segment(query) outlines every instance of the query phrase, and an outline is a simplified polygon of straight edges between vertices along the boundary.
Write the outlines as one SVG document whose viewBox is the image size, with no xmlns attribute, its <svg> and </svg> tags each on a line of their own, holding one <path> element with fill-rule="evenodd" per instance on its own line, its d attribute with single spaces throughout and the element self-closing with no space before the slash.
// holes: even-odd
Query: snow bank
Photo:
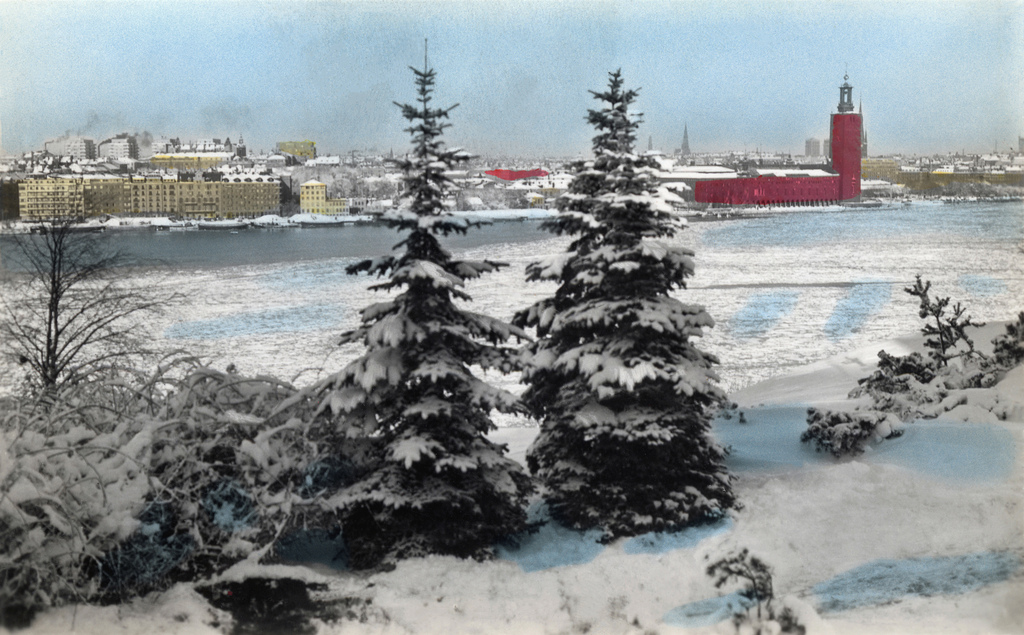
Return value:
<svg viewBox="0 0 1024 635">
<path fill-rule="evenodd" d="M 745 507 L 727 521 L 692 534 L 652 535 L 600 545 L 585 535 L 548 526 L 496 561 L 482 563 L 443 556 L 402 561 L 393 571 L 361 574 L 239 564 L 231 577 L 292 577 L 329 584 L 330 598 L 370 600 L 372 608 L 365 620 L 320 624 L 320 633 L 643 633 L 729 633 L 734 588 L 716 589 L 704 570 L 710 562 L 743 546 L 772 566 L 775 593 L 800 610 L 808 634 L 1019 633 L 1024 620 L 1024 467 L 1019 456 L 1024 445 L 1024 408 L 1012 411 L 1010 420 L 984 425 L 946 420 L 911 423 L 904 437 L 874 446 L 856 460 L 837 460 L 798 442 L 806 405 L 845 401 L 846 393 L 875 366 L 879 348 L 898 355 L 921 349 L 918 336 L 878 344 L 837 356 L 733 394 L 749 423 L 723 419 L 715 423 L 716 434 L 735 448 L 730 464 L 737 478 L 736 493 Z M 121 608 L 78 607 L 77 630 L 86 633 L 210 632 L 212 609 L 185 586 L 166 594 L 141 600 Z M 521 460 L 536 428 L 503 428 L 491 434 Z M 43 614 L 26 634 L 70 631 L 73 607 Z M 985 395 L 1020 400 L 1024 369 L 1018 368 Z M 995 324 L 974 340 L 985 343 L 1003 328 Z"/>
</svg>

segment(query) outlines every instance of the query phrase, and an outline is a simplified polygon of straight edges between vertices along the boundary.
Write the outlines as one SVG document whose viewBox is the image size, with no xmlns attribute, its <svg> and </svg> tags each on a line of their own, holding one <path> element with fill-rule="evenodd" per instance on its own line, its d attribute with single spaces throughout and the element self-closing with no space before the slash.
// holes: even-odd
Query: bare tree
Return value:
<svg viewBox="0 0 1024 635">
<path fill-rule="evenodd" d="M 133 262 L 125 253 L 113 250 L 99 235 L 82 231 L 70 218 L 41 223 L 39 233 L 11 235 L 3 264 L 8 270 L 8 292 L 0 296 L 0 350 L 20 365 L 28 367 L 28 380 L 39 388 L 47 388 L 82 379 L 112 365 L 142 357 L 146 349 L 144 318 L 166 306 L 175 296 L 141 288 L 131 283 L 128 268 Z"/>
</svg>

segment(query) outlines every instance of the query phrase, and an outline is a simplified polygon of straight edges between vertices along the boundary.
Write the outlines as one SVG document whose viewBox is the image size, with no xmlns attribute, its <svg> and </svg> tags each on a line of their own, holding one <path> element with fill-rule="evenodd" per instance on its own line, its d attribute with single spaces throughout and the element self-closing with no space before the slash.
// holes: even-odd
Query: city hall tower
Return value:
<svg viewBox="0 0 1024 635">
<path fill-rule="evenodd" d="M 832 168 L 839 175 L 838 200 L 847 200 L 857 198 L 860 194 L 862 121 L 861 114 L 855 113 L 852 98 L 852 87 L 848 82 L 849 77 L 845 74 L 844 82 L 840 87 L 840 99 L 836 112 L 831 117 L 831 142 Z"/>
</svg>

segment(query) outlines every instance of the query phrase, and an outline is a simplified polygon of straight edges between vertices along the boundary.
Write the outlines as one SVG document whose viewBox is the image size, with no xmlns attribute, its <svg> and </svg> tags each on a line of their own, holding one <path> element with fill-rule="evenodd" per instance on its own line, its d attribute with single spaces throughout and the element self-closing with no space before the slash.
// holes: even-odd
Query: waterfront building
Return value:
<svg viewBox="0 0 1024 635">
<path fill-rule="evenodd" d="M 861 171 L 862 179 L 874 179 L 883 180 L 893 183 L 897 183 L 900 170 L 900 165 L 895 159 L 871 158 L 861 158 Z"/>
<path fill-rule="evenodd" d="M 753 177 L 696 181 L 694 185 L 695 202 L 728 205 L 778 205 L 844 201 L 858 198 L 860 194 L 861 164 L 861 116 L 853 112 L 852 87 L 846 76 L 840 88 L 840 99 L 837 112 L 831 115 L 830 137 L 827 148 L 831 151 L 830 169 L 757 169 Z"/>
<path fill-rule="evenodd" d="M 348 213 L 348 200 L 344 198 L 337 199 L 327 198 L 327 185 L 313 179 L 300 185 L 300 211 L 303 213 L 336 215 Z"/>
<path fill-rule="evenodd" d="M 231 175 L 219 181 L 182 181 L 170 176 L 137 176 L 126 178 L 110 176 L 62 177 L 22 181 L 19 186 L 19 205 L 21 217 L 27 220 L 44 220 L 50 218 L 130 214 L 150 216 L 175 216 L 189 218 L 254 216 L 280 212 L 281 185 L 278 178 L 270 175 Z"/>
<path fill-rule="evenodd" d="M 79 217 L 84 215 L 83 180 L 74 178 L 46 178 L 44 179 L 30 179 L 19 183 L 19 206 L 21 218 L 29 220 L 62 217 Z"/>
<path fill-rule="evenodd" d="M 226 217 L 240 216 L 254 214 L 266 214 L 279 212 L 281 205 L 281 183 L 279 177 L 268 175 L 239 174 L 226 176 L 222 179 L 220 190 L 220 202 L 218 215 Z"/>
<path fill-rule="evenodd" d="M 805 150 L 804 155 L 808 157 L 816 157 L 821 155 L 821 141 L 816 138 L 810 138 L 805 141 Z"/>
</svg>

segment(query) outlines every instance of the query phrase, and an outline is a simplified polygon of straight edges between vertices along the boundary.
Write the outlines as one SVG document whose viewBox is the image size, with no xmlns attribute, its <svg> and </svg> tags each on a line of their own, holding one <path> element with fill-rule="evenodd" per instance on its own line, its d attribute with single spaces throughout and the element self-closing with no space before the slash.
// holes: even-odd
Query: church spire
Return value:
<svg viewBox="0 0 1024 635">
<path fill-rule="evenodd" d="M 688 125 L 684 124 L 684 133 L 681 150 L 681 154 L 684 156 L 691 154 L 688 137 L 688 131 L 687 126 Z"/>
</svg>

